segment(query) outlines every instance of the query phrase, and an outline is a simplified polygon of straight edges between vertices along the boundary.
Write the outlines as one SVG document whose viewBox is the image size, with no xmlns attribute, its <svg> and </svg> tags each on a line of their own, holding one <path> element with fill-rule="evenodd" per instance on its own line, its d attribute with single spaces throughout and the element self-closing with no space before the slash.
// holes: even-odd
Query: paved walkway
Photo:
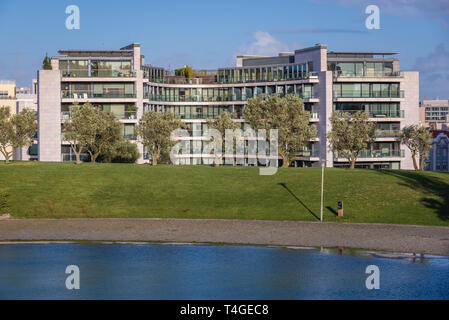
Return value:
<svg viewBox="0 0 449 320">
<path fill-rule="evenodd" d="M 196 219 L 127 219 L 12 219 L 0 221 L 0 241 L 32 240 L 36 241 L 49 240 L 144 241 L 219 243 L 300 246 L 343 247 L 417 253 L 429 253 L 449 256 L 449 227 L 372 224 L 281 221 Z"/>
</svg>

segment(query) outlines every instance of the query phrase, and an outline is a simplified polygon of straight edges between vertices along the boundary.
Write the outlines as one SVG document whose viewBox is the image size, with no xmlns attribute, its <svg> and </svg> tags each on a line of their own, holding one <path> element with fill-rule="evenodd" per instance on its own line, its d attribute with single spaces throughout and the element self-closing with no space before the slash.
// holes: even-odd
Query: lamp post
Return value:
<svg viewBox="0 0 449 320">
<path fill-rule="evenodd" d="M 325 160 L 321 160 L 322 175 L 321 184 L 321 199 L 320 216 L 320 220 L 322 223 L 323 219 L 323 205 L 324 187 L 324 176 Z"/>
</svg>

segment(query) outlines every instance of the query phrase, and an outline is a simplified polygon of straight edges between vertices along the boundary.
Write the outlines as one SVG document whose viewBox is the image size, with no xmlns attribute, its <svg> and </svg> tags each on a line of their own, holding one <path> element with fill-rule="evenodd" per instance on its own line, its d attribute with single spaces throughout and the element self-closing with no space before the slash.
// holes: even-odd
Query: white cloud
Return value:
<svg viewBox="0 0 449 320">
<path fill-rule="evenodd" d="M 241 46 L 238 50 L 238 54 L 246 54 L 266 56 L 276 56 L 280 52 L 292 51 L 292 49 L 285 43 L 279 40 L 274 37 L 269 33 L 265 31 L 257 31 L 253 33 L 253 40 L 250 42 Z"/>
</svg>

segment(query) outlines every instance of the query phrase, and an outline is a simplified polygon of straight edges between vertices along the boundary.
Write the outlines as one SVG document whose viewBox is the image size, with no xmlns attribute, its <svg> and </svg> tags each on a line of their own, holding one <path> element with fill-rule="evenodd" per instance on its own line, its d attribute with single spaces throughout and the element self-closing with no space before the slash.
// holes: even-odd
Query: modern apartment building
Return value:
<svg viewBox="0 0 449 320">
<path fill-rule="evenodd" d="M 440 99 L 432 100 L 428 100 L 424 99 L 420 104 L 420 121 L 423 125 L 432 129 L 444 129 L 449 127 L 449 100 L 438 100 Z"/>
<path fill-rule="evenodd" d="M 231 113 L 235 122 L 241 123 L 243 130 L 246 126 L 243 115 L 247 100 L 260 94 L 271 95 L 296 94 L 304 100 L 304 108 L 311 113 L 310 124 L 317 125 L 318 133 L 303 150 L 298 150 L 294 166 L 318 166 L 321 159 L 325 161 L 328 167 L 347 166 L 346 159 L 338 158 L 330 151 L 326 136 L 331 128 L 329 119 L 333 111 L 352 113 L 358 111 L 367 112 L 377 127 L 377 141 L 360 155 L 356 166 L 370 168 L 412 169 L 410 152 L 399 141 L 399 133 L 402 127 L 419 121 L 419 77 L 418 72 L 400 70 L 400 65 L 395 53 L 375 52 L 331 52 L 323 45 L 282 53 L 274 57 L 238 55 L 236 67 L 213 70 L 198 70 L 192 78 L 174 75 L 172 71 L 150 65 L 145 65 L 139 44 L 132 44 L 119 50 L 60 50 L 60 56 L 51 58 L 52 70 L 38 70 L 39 161 L 72 161 L 74 157 L 67 142 L 62 140 L 61 127 L 65 120 L 70 118 L 70 106 L 74 103 L 89 102 L 115 114 L 123 124 L 123 136 L 135 142 L 135 126 L 143 113 L 152 110 L 163 112 L 171 111 L 186 123 L 190 136 L 190 152 L 179 155 L 179 164 L 209 164 L 212 160 L 200 152 L 208 139 L 202 135 L 207 128 L 207 120 L 227 111 Z M 136 142 L 141 153 L 140 163 L 148 162 L 148 156 L 142 145 Z M 244 156 L 243 163 L 249 165 L 257 165 L 257 161 Z M 244 148 L 250 147 L 247 139 Z"/>
</svg>

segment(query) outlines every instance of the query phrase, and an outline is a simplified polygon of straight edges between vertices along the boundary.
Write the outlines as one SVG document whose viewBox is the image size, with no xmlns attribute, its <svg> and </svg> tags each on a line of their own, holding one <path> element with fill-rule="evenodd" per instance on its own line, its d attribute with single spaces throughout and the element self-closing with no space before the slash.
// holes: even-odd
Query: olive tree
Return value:
<svg viewBox="0 0 449 320">
<path fill-rule="evenodd" d="M 288 95 L 282 98 L 277 95 L 272 95 L 265 100 L 265 95 L 260 94 L 255 98 L 250 98 L 244 111 L 244 116 L 245 120 L 254 130 L 265 129 L 269 140 L 269 133 L 271 129 L 278 129 L 278 151 L 283 161 L 282 167 L 288 167 L 295 156 L 296 151 L 303 148 L 308 144 L 310 140 L 316 136 L 316 125 L 309 125 L 310 119 L 310 112 L 303 110 L 303 102 L 301 98 L 292 95 Z"/>
<path fill-rule="evenodd" d="M 375 139 L 375 123 L 369 121 L 369 115 L 364 112 L 357 112 L 353 114 L 346 113 L 340 114 L 337 112 L 333 112 L 330 118 L 331 126 L 332 126 L 331 130 L 327 135 L 331 150 L 336 153 L 338 157 L 343 157 L 347 159 L 350 164 L 350 169 L 355 168 L 355 163 L 361 151 L 366 149 Z"/>
<path fill-rule="evenodd" d="M 94 116 L 91 120 L 93 125 L 95 129 L 95 134 L 92 139 L 87 139 L 85 147 L 86 151 L 88 152 L 90 156 L 91 162 L 95 162 L 98 156 L 101 154 L 109 152 L 115 149 L 116 145 L 121 141 L 122 137 L 122 125 L 119 121 L 115 115 L 110 112 L 104 112 L 98 108 L 93 108 L 94 112 Z"/>
<path fill-rule="evenodd" d="M 407 146 L 410 149 L 412 157 L 414 169 L 417 171 L 424 171 L 424 161 L 429 156 L 429 152 L 432 148 L 431 134 L 430 131 L 423 127 L 422 127 L 415 124 L 407 126 L 402 129 L 401 142 Z M 417 161 L 416 157 L 419 157 L 419 167 Z"/>
<path fill-rule="evenodd" d="M 154 111 L 149 111 L 144 114 L 139 121 L 138 125 L 136 126 L 136 130 L 138 138 L 147 149 L 151 157 L 151 162 L 153 166 L 156 166 L 161 153 L 167 152 L 176 143 L 169 138 L 173 130 L 184 127 L 184 125 L 180 119 L 176 117 L 172 112 L 163 113 Z"/>
<path fill-rule="evenodd" d="M 36 135 L 37 125 L 35 112 L 24 108 L 20 113 L 11 115 L 9 107 L 0 107 L 0 153 L 3 154 L 6 163 L 9 163 L 9 160 L 12 159 L 15 152 L 19 147 L 30 146 L 32 145 L 34 135 Z"/>
<path fill-rule="evenodd" d="M 235 130 L 240 128 L 240 124 L 233 121 L 231 114 L 228 112 L 222 112 L 217 118 L 213 119 L 208 119 L 207 121 L 208 127 L 212 129 L 216 129 L 221 135 L 222 139 L 222 150 L 225 150 L 225 142 L 226 130 Z M 223 152 L 219 157 L 217 152 L 213 152 L 216 156 L 216 160 L 214 163 L 215 166 L 219 166 L 219 162 L 220 163 L 223 156 Z M 236 140 L 234 139 L 233 143 Z M 234 163 L 235 166 L 235 160 Z"/>
<path fill-rule="evenodd" d="M 92 107 L 88 102 L 80 106 L 72 105 L 72 115 L 71 119 L 64 122 L 63 129 L 63 136 L 70 143 L 72 150 L 75 154 L 77 164 L 81 164 L 80 155 L 83 150 L 89 153 L 91 162 L 95 162 L 98 156 L 102 153 L 106 153 L 115 147 L 115 146 L 121 139 L 121 125 L 117 118 L 110 112 L 103 112 L 100 108 Z"/>
</svg>

